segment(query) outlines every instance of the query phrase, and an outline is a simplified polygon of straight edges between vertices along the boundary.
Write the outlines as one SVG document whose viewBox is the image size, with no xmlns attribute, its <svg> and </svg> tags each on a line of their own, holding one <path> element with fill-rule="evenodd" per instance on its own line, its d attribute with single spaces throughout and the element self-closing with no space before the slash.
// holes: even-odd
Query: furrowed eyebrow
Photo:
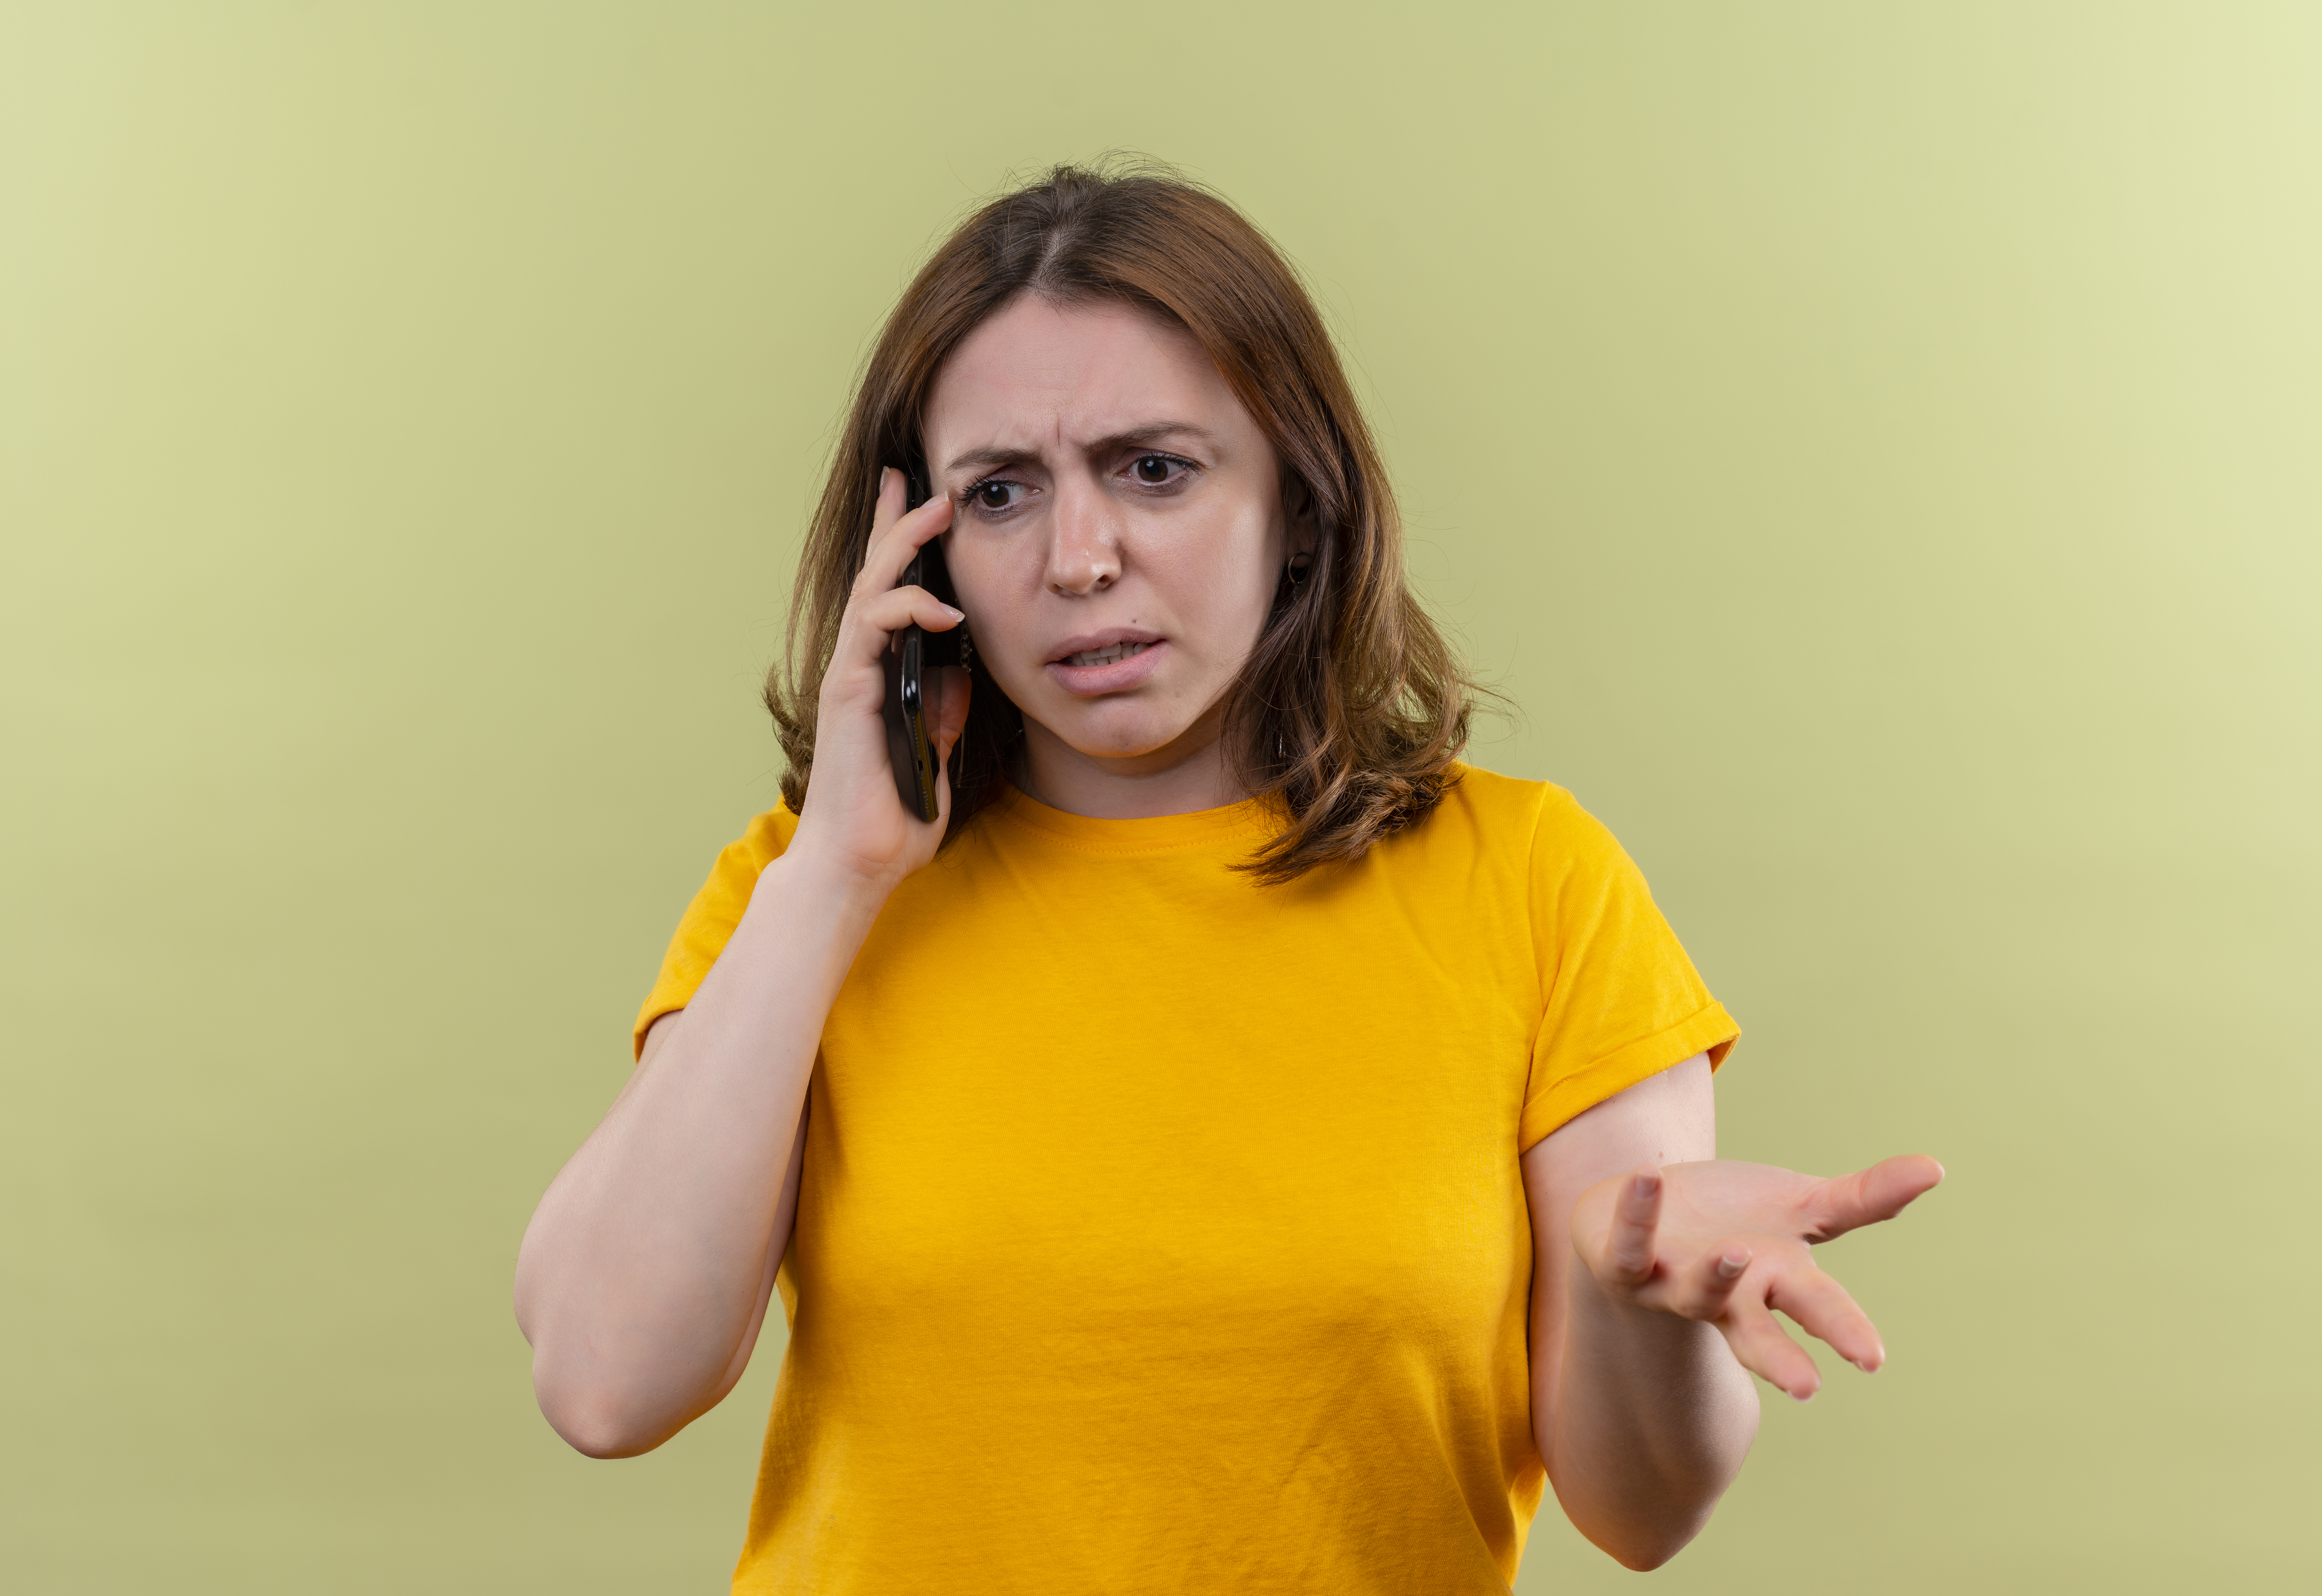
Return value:
<svg viewBox="0 0 2322 1596">
<path fill-rule="evenodd" d="M 1027 458 L 1029 451 L 1001 447 L 989 447 L 959 454 L 943 468 L 946 474 L 968 470 L 976 470 L 1007 465 Z"/>
<path fill-rule="evenodd" d="M 1189 423 L 1163 422 L 1135 429 L 1098 441 L 1092 451 L 1102 453 L 1128 448 L 1152 445 L 1175 439 L 1203 442 L 1214 442 L 1214 435 L 1208 430 Z"/>
<path fill-rule="evenodd" d="M 1094 442 L 1088 452 L 1102 454 L 1132 447 L 1152 446 L 1177 439 L 1212 443 L 1215 435 L 1208 430 L 1190 423 L 1164 421 L 1129 430 Z M 962 452 L 947 462 L 944 469 L 946 474 L 969 470 L 1000 467 L 1038 458 L 1038 450 L 992 446 Z"/>
</svg>

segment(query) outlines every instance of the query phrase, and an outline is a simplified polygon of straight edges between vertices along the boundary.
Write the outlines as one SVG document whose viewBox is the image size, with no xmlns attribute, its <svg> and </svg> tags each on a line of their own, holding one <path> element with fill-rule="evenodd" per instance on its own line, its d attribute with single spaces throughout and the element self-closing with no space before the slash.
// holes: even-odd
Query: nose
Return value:
<svg viewBox="0 0 2322 1596">
<path fill-rule="evenodd" d="M 1097 484 L 1068 479 L 1056 485 L 1046 582 L 1050 592 L 1067 597 L 1087 597 L 1107 589 L 1120 577 L 1122 563 L 1117 507 Z"/>
</svg>

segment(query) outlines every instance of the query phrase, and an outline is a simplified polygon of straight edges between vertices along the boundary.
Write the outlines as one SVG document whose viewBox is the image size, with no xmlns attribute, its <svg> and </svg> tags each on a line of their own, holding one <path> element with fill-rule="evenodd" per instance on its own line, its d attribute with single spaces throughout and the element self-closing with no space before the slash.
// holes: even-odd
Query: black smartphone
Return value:
<svg viewBox="0 0 2322 1596">
<path fill-rule="evenodd" d="M 886 689 L 883 707 L 891 761 L 900 798 L 906 811 L 932 825 L 939 818 L 937 783 L 944 779 L 934 738 L 933 706 L 928 695 L 928 672 L 961 662 L 960 628 L 931 634 L 912 624 L 891 634 L 886 659 Z M 938 537 L 923 545 L 904 570 L 899 586 L 919 586 L 944 603 L 958 608 Z M 923 505 L 930 496 L 922 470 L 915 464 L 906 467 L 907 511 Z"/>
</svg>

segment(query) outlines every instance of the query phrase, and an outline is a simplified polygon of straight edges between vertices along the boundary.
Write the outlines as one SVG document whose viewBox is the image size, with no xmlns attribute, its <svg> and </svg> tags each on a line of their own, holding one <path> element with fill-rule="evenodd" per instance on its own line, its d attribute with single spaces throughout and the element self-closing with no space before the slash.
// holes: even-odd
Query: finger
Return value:
<svg viewBox="0 0 2322 1596">
<path fill-rule="evenodd" d="M 939 495 L 907 513 L 902 510 L 902 477 L 890 468 L 885 476 L 890 479 L 882 488 L 864 564 L 852 590 L 857 598 L 894 588 L 920 547 L 947 528 L 955 507 L 948 495 Z"/>
<path fill-rule="evenodd" d="M 866 559 L 879 551 L 894 525 L 904 515 L 907 496 L 907 481 L 902 472 L 891 467 L 882 467 L 878 474 L 871 531 L 866 543 Z"/>
<path fill-rule="evenodd" d="M 1608 1277 L 1621 1284 L 1636 1285 L 1650 1279 L 1653 1272 L 1655 1242 L 1664 1181 L 1658 1168 L 1635 1171 L 1623 1183 L 1616 1198 L 1607 1237 L 1605 1254 Z"/>
<path fill-rule="evenodd" d="M 1824 1181 L 1805 1201 L 1813 1227 L 1807 1240 L 1824 1241 L 1862 1226 L 1889 1219 L 1943 1179 L 1943 1165 L 1930 1156 L 1915 1154 L 1891 1157 L 1860 1172 Z"/>
<path fill-rule="evenodd" d="M 1810 1400 L 1821 1386 L 1820 1375 L 1810 1354 L 1782 1329 L 1767 1307 L 1744 1294 L 1732 1299 L 1727 1314 L 1716 1323 L 1736 1358 L 1744 1367 L 1800 1402 Z"/>
<path fill-rule="evenodd" d="M 955 627 L 964 619 L 963 612 L 940 601 L 921 587 L 898 587 L 858 599 L 851 607 L 852 617 L 861 630 L 855 652 L 857 658 L 874 660 L 886 647 L 889 634 L 914 624 L 926 631 L 939 632 Z"/>
<path fill-rule="evenodd" d="M 1831 1275 L 1802 1262 L 1776 1273 L 1769 1284 L 1766 1302 L 1829 1345 L 1843 1357 L 1866 1372 L 1875 1372 L 1886 1359 L 1883 1345 L 1871 1320 L 1849 1294 Z"/>
<path fill-rule="evenodd" d="M 1671 1281 L 1670 1306 L 1680 1316 L 1697 1320 L 1714 1320 L 1723 1313 L 1748 1268 L 1753 1254 L 1745 1244 L 1732 1238 L 1706 1250 Z"/>
<path fill-rule="evenodd" d="M 874 543 L 904 512 L 907 496 L 907 482 L 903 473 L 893 467 L 881 467 L 875 492 L 872 539 Z"/>
</svg>

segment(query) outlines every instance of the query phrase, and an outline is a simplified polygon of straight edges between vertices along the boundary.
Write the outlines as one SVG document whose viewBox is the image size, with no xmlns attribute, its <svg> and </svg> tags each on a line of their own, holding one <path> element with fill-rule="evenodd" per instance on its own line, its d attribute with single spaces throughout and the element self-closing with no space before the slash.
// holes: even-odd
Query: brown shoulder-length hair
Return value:
<svg viewBox="0 0 2322 1596">
<path fill-rule="evenodd" d="M 1313 561 L 1301 580 L 1281 579 L 1273 610 L 1228 700 L 1224 737 L 1228 766 L 1249 792 L 1277 799 L 1287 823 L 1243 868 L 1265 881 L 1285 882 L 1324 862 L 1358 859 L 1374 842 L 1429 815 L 1454 780 L 1453 762 L 1467 739 L 1477 690 L 1408 586 L 1396 507 L 1375 444 L 1321 316 L 1293 268 L 1267 238 L 1224 199 L 1161 168 L 1065 166 L 981 207 L 951 234 L 907 287 L 868 357 L 803 551 L 791 604 L 786 657 L 770 671 L 764 691 L 787 762 L 782 793 L 802 814 L 813 765 L 818 695 L 853 584 L 865 558 L 881 469 L 920 461 L 922 410 L 944 360 L 980 324 L 1027 292 L 1061 304 L 1122 301 L 1189 330 L 1268 438 L 1313 514 Z M 980 671 L 953 767 L 952 835 L 1003 788 L 1022 730 L 1021 712 Z"/>
</svg>

